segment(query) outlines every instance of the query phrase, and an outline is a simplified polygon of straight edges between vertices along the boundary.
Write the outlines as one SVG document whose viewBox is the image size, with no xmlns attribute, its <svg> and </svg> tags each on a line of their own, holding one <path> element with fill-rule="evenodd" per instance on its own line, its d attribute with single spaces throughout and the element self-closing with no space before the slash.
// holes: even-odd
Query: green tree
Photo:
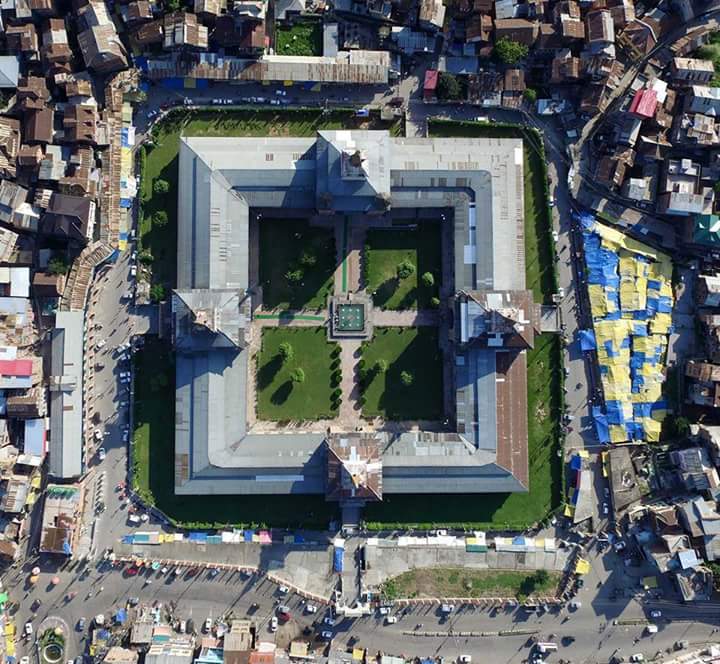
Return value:
<svg viewBox="0 0 720 664">
<path fill-rule="evenodd" d="M 154 226 L 163 227 L 168 223 L 168 213 L 164 210 L 157 210 L 153 215 L 152 221 Z"/>
<path fill-rule="evenodd" d="M 297 269 L 293 270 L 289 270 L 285 275 L 285 277 L 290 283 L 295 284 L 301 282 L 304 276 L 304 273 L 302 269 Z"/>
<path fill-rule="evenodd" d="M 374 365 L 374 371 L 379 374 L 387 372 L 388 366 L 386 360 L 382 359 L 378 359 Z"/>
<path fill-rule="evenodd" d="M 317 257 L 311 252 L 305 251 L 301 256 L 300 260 L 300 264 L 305 267 L 312 267 L 316 265 L 317 261 Z"/>
<path fill-rule="evenodd" d="M 400 375 L 400 379 L 402 384 L 406 387 L 411 386 L 414 381 L 414 377 L 413 374 L 407 371 L 402 371 Z"/>
<path fill-rule="evenodd" d="M 533 105 L 537 100 L 537 91 L 531 88 L 527 88 L 523 93 L 524 99 Z"/>
<path fill-rule="evenodd" d="M 55 275 L 63 275 L 67 274 L 68 270 L 68 263 L 64 257 L 54 257 L 49 261 L 48 266 L 48 273 Z"/>
<path fill-rule="evenodd" d="M 425 287 L 430 288 L 434 285 L 435 281 L 434 276 L 431 272 L 425 272 L 421 278 L 422 282 Z"/>
<path fill-rule="evenodd" d="M 502 63 L 510 65 L 515 64 L 527 56 L 529 50 L 528 46 L 512 40 L 508 37 L 503 37 L 495 43 L 494 54 Z"/>
<path fill-rule="evenodd" d="M 283 342 L 278 346 L 279 354 L 283 363 L 286 363 L 294 358 L 294 350 L 292 345 L 288 342 Z"/>
<path fill-rule="evenodd" d="M 406 259 L 397 265 L 396 269 L 397 277 L 400 279 L 406 279 L 415 273 L 415 266 L 410 260 Z"/>
<path fill-rule="evenodd" d="M 165 289 L 163 285 L 159 284 L 154 284 L 150 289 L 150 297 L 152 301 L 156 302 L 160 302 L 164 299 L 165 295 Z"/>
<path fill-rule="evenodd" d="M 151 265 L 154 259 L 154 258 L 149 250 L 142 250 L 138 255 L 138 261 L 144 265 Z"/>
<path fill-rule="evenodd" d="M 541 587 L 545 586 L 549 582 L 550 576 L 546 569 L 538 569 L 534 575 L 534 582 L 537 587 Z"/>
<path fill-rule="evenodd" d="M 300 384 L 305 381 L 305 373 L 303 369 L 298 367 L 292 371 L 290 375 L 290 379 L 293 383 Z"/>
<path fill-rule="evenodd" d="M 164 194 L 168 193 L 169 189 L 169 184 L 167 180 L 161 179 L 156 179 L 153 184 L 153 189 L 154 193 L 159 194 Z"/>
<path fill-rule="evenodd" d="M 674 424 L 675 436 L 678 438 L 685 438 L 689 435 L 690 431 L 690 423 L 688 419 L 682 416 L 679 416 L 674 418 Z"/>
<path fill-rule="evenodd" d="M 439 308 L 440 304 L 440 299 L 437 297 L 432 297 L 430 301 L 430 304 L 431 308 Z"/>
<path fill-rule="evenodd" d="M 463 88 L 455 75 L 447 72 L 441 72 L 439 75 L 436 91 L 438 99 L 443 100 L 461 100 L 463 96 Z"/>
</svg>

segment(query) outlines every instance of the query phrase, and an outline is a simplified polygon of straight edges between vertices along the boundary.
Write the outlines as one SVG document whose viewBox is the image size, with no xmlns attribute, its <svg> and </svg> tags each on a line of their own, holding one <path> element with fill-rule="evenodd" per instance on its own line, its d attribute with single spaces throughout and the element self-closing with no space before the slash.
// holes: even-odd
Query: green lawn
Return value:
<svg viewBox="0 0 720 664">
<path fill-rule="evenodd" d="M 303 56 L 323 56 L 323 29 L 322 22 L 318 20 L 305 20 L 299 19 L 292 25 L 277 25 L 275 35 L 275 54 L 280 55 Z"/>
<path fill-rule="evenodd" d="M 424 568 L 410 571 L 389 580 L 383 584 L 383 592 L 388 599 L 423 597 L 466 597 L 470 598 L 491 597 L 515 597 L 523 599 L 533 595 L 554 594 L 560 579 L 560 574 L 543 570 L 536 572 L 524 572 L 501 570 L 480 570 L 460 568 Z"/>
<path fill-rule="evenodd" d="M 367 287 L 368 292 L 372 292 L 375 306 L 386 309 L 430 308 L 432 297 L 437 297 L 441 276 L 441 257 L 440 226 L 438 222 L 422 221 L 416 229 L 370 229 L 367 234 L 364 256 Z M 403 279 L 398 278 L 397 267 L 404 261 L 408 261 L 416 268 L 412 275 Z M 427 287 L 422 281 L 422 276 L 428 272 L 433 275 L 434 284 Z"/>
<path fill-rule="evenodd" d="M 270 110 L 196 110 L 178 109 L 154 127 L 152 135 L 155 145 L 142 152 L 140 197 L 142 210 L 139 227 L 140 248 L 149 250 L 153 256 L 153 283 L 161 283 L 168 289 L 174 287 L 176 282 L 176 248 L 178 152 L 180 136 L 314 136 L 320 129 L 387 128 L 394 135 L 399 135 L 401 122 L 385 123 L 374 117 L 370 119 L 356 118 L 352 111 L 342 110 L 326 112 L 305 109 L 276 111 Z M 153 192 L 153 183 L 158 178 L 166 180 L 170 186 L 168 193 L 159 195 Z M 162 227 L 153 222 L 155 213 L 161 210 L 167 212 L 168 222 Z"/>
<path fill-rule="evenodd" d="M 325 528 L 335 515 L 336 505 L 324 502 L 324 496 L 221 496 L 174 496 L 174 433 L 175 405 L 173 357 L 168 345 L 154 337 L 146 336 L 145 348 L 134 355 L 135 385 L 133 448 L 133 485 L 143 498 L 156 506 L 178 525 L 195 528 L 264 525 L 313 528 Z"/>
<path fill-rule="evenodd" d="M 261 349 L 257 356 L 257 419 L 272 421 L 313 420 L 336 416 L 336 411 L 333 407 L 331 376 L 335 371 L 339 372 L 339 359 L 334 361 L 330 354 L 338 345 L 327 341 L 327 332 L 324 327 L 288 328 L 263 328 Z M 292 345 L 294 357 L 283 364 L 278 348 L 284 341 Z M 291 379 L 292 373 L 299 368 L 303 370 L 306 379 L 301 383 L 293 383 Z"/>
<path fill-rule="evenodd" d="M 715 74 L 709 84 L 712 86 L 720 86 L 720 32 L 713 32 L 710 36 L 708 44 L 702 46 L 693 53 L 691 57 L 709 60 L 713 62 Z"/>
<path fill-rule="evenodd" d="M 333 232 L 327 228 L 311 227 L 306 220 L 298 219 L 281 220 L 264 219 L 259 223 L 260 237 L 260 279 L 263 289 L 263 308 L 318 309 L 327 307 L 327 297 L 333 292 L 333 278 L 336 261 L 336 252 Z"/>
<path fill-rule="evenodd" d="M 419 327 L 415 328 L 375 328 L 373 339 L 363 344 L 362 349 L 363 370 L 368 374 L 363 392 L 366 402 L 362 412 L 365 417 L 381 416 L 389 420 L 397 421 L 421 419 L 426 420 L 443 420 L 443 382 L 442 355 L 438 343 L 438 330 L 434 327 Z M 402 384 L 401 375 L 404 371 L 410 373 L 414 379 L 410 386 Z M 376 370 L 376 364 L 380 359 L 385 361 L 388 370 L 384 372 Z"/>
</svg>

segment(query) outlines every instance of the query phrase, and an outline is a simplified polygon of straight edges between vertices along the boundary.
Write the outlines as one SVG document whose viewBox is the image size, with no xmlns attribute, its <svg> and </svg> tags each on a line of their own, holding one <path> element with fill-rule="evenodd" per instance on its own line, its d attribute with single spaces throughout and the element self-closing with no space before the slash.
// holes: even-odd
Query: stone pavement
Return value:
<svg viewBox="0 0 720 664">
<path fill-rule="evenodd" d="M 377 309 L 373 309 L 372 318 L 374 326 L 378 327 L 393 326 L 404 327 L 435 326 L 439 325 L 439 314 L 437 310 L 409 310 L 397 311 Z"/>
<path fill-rule="evenodd" d="M 342 378 L 341 382 L 342 398 L 337 424 L 350 432 L 361 424 L 361 413 L 358 402 L 360 392 L 357 377 L 357 366 L 361 341 L 353 339 L 347 339 L 340 342 L 341 353 L 340 357 L 341 363 Z"/>
</svg>

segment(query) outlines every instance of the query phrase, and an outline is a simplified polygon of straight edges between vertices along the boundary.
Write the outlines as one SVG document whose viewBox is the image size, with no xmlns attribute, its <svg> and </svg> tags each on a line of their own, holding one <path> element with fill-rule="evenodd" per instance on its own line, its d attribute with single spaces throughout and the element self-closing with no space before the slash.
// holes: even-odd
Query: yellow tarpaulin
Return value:
<svg viewBox="0 0 720 664">
<path fill-rule="evenodd" d="M 352 658 L 353 660 L 362 661 L 362 660 L 364 656 L 364 650 L 360 648 L 354 648 L 352 654 Z"/>
<path fill-rule="evenodd" d="M 591 566 L 587 560 L 579 557 L 576 563 L 575 572 L 580 575 L 584 575 L 590 572 Z"/>
</svg>

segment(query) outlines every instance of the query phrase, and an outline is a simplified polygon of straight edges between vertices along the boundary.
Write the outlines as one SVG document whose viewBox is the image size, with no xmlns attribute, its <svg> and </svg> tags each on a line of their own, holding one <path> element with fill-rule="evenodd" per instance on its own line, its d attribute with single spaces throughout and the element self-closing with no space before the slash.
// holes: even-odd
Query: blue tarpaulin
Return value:
<svg viewBox="0 0 720 664">
<path fill-rule="evenodd" d="M 303 535 L 299 534 L 295 534 L 294 537 L 294 543 L 297 544 L 305 543 L 305 539 Z"/>
<path fill-rule="evenodd" d="M 252 542 L 254 533 L 252 530 L 245 530 L 244 533 L 243 537 L 245 542 Z"/>
<path fill-rule="evenodd" d="M 342 573 L 344 566 L 344 548 L 335 546 L 334 550 L 333 559 L 333 563 L 334 571 L 338 573 Z"/>
<path fill-rule="evenodd" d="M 207 543 L 207 533 L 201 532 L 191 532 L 188 537 L 191 542 L 200 543 Z"/>
<path fill-rule="evenodd" d="M 115 615 L 115 620 L 117 624 L 124 624 L 127 619 L 127 613 L 125 608 L 121 608 L 119 609 L 118 609 Z"/>
<path fill-rule="evenodd" d="M 579 330 L 578 333 L 581 349 L 583 351 L 587 351 L 596 350 L 597 346 L 596 341 L 594 330 Z"/>
<path fill-rule="evenodd" d="M 592 406 L 592 414 L 597 436 L 600 442 L 605 444 L 610 443 L 610 437 L 607 417 L 602 412 L 601 408 L 598 406 Z"/>
<path fill-rule="evenodd" d="M 578 454 L 571 456 L 570 464 L 570 468 L 575 471 L 579 471 L 582 470 L 582 459 Z"/>
</svg>

